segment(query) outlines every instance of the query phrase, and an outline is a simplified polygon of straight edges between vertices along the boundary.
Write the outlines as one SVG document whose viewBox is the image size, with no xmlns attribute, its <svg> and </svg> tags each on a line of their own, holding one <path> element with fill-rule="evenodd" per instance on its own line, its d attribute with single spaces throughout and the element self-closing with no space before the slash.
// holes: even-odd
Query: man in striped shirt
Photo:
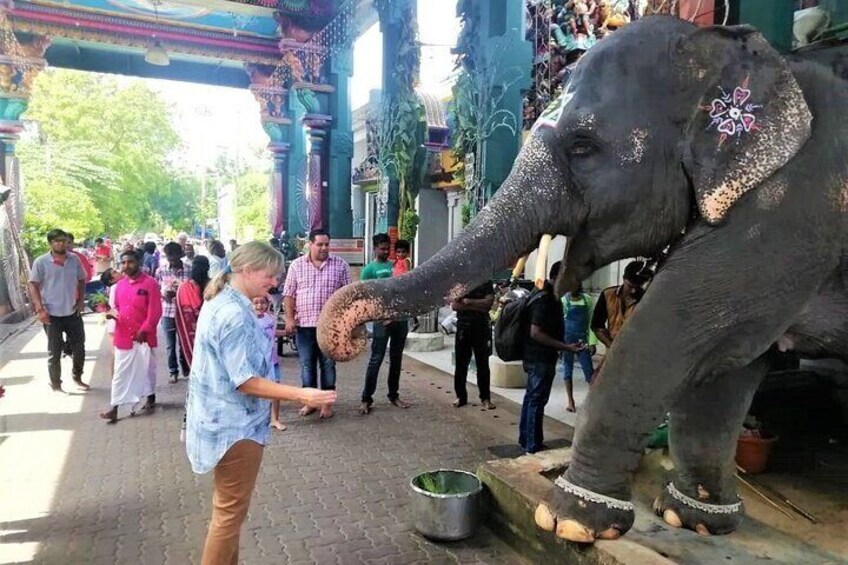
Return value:
<svg viewBox="0 0 848 565">
<path fill-rule="evenodd" d="M 167 263 L 156 270 L 155 279 L 161 290 L 162 312 L 161 325 L 166 338 L 167 361 L 169 370 L 171 383 L 176 383 L 181 369 L 184 377 L 189 378 L 189 369 L 184 354 L 178 347 L 176 323 L 176 292 L 180 284 L 189 280 L 191 272 L 184 266 L 182 259 L 184 254 L 179 242 L 168 242 L 163 249 Z"/>
<path fill-rule="evenodd" d="M 350 269 L 347 263 L 341 258 L 329 255 L 330 238 L 325 230 L 315 229 L 309 233 L 309 252 L 293 261 L 289 267 L 283 291 L 285 314 L 285 330 L 287 335 L 295 335 L 298 353 L 302 368 L 301 372 L 302 386 L 310 388 L 318 388 L 317 366 L 321 362 L 320 388 L 324 390 L 335 390 L 336 375 L 335 362 L 323 354 L 318 346 L 316 331 L 319 314 L 324 305 L 331 295 L 340 288 L 351 283 Z M 328 405 L 321 410 L 321 418 L 333 417 L 332 409 Z M 314 412 L 315 408 L 304 406 L 299 413 L 305 416 Z"/>
</svg>

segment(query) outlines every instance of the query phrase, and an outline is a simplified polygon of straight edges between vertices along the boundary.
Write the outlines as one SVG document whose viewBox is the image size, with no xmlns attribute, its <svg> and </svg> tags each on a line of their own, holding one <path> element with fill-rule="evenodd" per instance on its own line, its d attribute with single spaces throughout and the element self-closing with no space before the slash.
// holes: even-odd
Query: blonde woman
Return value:
<svg viewBox="0 0 848 565">
<path fill-rule="evenodd" d="M 271 346 L 269 339 L 257 324 L 252 305 L 253 298 L 266 296 L 283 268 L 283 257 L 268 244 L 251 241 L 234 251 L 229 265 L 208 284 L 204 294 L 205 301 L 198 320 L 187 405 L 186 450 L 195 473 L 214 471 L 213 511 L 202 559 L 202 565 L 228 565 L 238 562 L 240 528 L 246 516 L 269 432 L 271 400 L 291 401 L 321 409 L 336 402 L 336 392 L 275 384 L 267 353 Z"/>
</svg>

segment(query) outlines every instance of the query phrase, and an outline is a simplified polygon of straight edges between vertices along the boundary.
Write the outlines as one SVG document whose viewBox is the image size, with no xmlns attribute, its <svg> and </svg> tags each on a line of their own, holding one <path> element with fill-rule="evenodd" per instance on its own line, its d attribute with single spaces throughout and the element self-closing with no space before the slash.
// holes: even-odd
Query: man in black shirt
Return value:
<svg viewBox="0 0 848 565">
<path fill-rule="evenodd" d="M 559 274 L 562 262 L 557 262 L 550 269 L 549 280 L 545 282 L 543 289 L 535 291 L 540 294 L 532 298 L 527 314 L 529 321 L 529 331 L 523 346 L 523 367 L 527 375 L 526 390 L 521 410 L 519 444 L 526 453 L 533 453 L 545 449 L 543 442 L 543 422 L 545 406 L 548 402 L 555 373 L 559 352 L 568 350 L 576 353 L 586 346 L 585 344 L 564 344 L 564 324 L 562 306 L 553 293 L 553 282 Z"/>
<path fill-rule="evenodd" d="M 490 382 L 489 357 L 491 349 L 491 332 L 489 312 L 494 302 L 492 283 L 487 281 L 459 299 L 452 302 L 451 306 L 457 313 L 457 330 L 455 346 L 455 364 L 454 385 L 457 398 L 453 403 L 453 407 L 461 407 L 467 404 L 467 393 L 466 386 L 468 367 L 473 353 L 477 369 L 477 382 L 481 403 L 484 408 L 491 410 L 495 408 L 490 398 Z"/>
</svg>

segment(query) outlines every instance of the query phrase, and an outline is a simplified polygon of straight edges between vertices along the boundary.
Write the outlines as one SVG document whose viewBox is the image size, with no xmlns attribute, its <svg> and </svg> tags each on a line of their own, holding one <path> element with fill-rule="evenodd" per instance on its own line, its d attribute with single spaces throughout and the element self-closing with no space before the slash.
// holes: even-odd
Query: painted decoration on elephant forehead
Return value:
<svg viewBox="0 0 848 565">
<path fill-rule="evenodd" d="M 555 127 L 566 107 L 574 95 L 574 90 L 570 89 L 564 92 L 546 107 L 534 124 L 531 130 L 531 133 L 542 127 L 551 128 Z"/>
<path fill-rule="evenodd" d="M 740 86 L 735 87 L 731 92 L 719 87 L 721 96 L 712 100 L 709 106 L 700 107 L 709 113 L 711 121 L 707 129 L 715 128 L 721 134 L 717 145 L 721 147 L 728 138 L 740 137 L 744 134 L 759 130 L 756 113 L 763 105 L 750 103 L 751 91 L 749 87 L 750 77 L 746 77 Z"/>
</svg>

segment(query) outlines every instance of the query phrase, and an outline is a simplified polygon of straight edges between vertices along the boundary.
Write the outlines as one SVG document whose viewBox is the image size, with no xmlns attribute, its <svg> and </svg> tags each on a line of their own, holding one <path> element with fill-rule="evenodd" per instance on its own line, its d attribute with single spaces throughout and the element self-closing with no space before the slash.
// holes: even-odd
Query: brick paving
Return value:
<svg viewBox="0 0 848 565">
<path fill-rule="evenodd" d="M 125 418 L 110 427 L 96 417 L 108 404 L 109 354 L 102 327 L 94 316 L 86 317 L 88 356 L 85 378 L 94 386 L 89 393 L 61 396 L 48 392 L 46 369 L 46 338 L 35 325 L 1 345 L 0 381 L 6 383 L 7 395 L 0 404 L 0 563 L 183 564 L 198 563 L 210 513 L 211 477 L 192 474 L 178 435 L 186 383 L 167 384 L 163 358 L 157 395 L 161 406 L 153 416 Z M 415 405 L 411 410 L 396 409 L 378 395 L 374 412 L 365 418 L 356 414 L 366 357 L 339 367 L 339 402 L 335 419 L 299 418 L 293 405 L 285 407 L 283 416 L 289 430 L 275 433 L 265 452 L 262 468 L 241 543 L 241 561 L 248 564 L 290 564 L 523 563 L 522 558 L 482 526 L 474 538 L 458 543 L 436 544 L 415 533 L 407 482 L 418 471 L 446 467 L 474 470 L 480 462 L 493 458 L 488 447 L 508 443 L 515 432 L 516 409 L 504 406 L 489 414 L 450 408 L 450 382 L 444 374 L 416 365 L 402 377 L 402 396 Z M 296 382 L 296 360 L 290 356 L 284 360 L 284 381 Z M 490 418 L 495 425 L 475 425 L 475 419 Z M 377 394 L 385 395 L 385 367 Z M 63 374 L 69 375 L 69 363 L 66 359 Z"/>
</svg>

